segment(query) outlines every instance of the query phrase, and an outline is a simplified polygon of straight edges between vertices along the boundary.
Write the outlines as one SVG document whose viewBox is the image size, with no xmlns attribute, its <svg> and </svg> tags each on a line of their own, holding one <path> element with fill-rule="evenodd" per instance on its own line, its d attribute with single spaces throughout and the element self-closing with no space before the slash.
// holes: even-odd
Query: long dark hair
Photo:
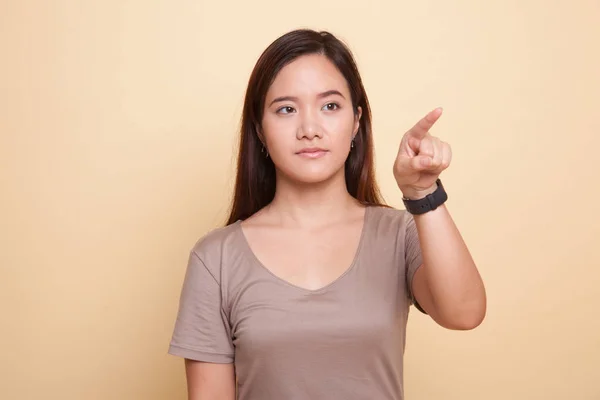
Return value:
<svg viewBox="0 0 600 400">
<path fill-rule="evenodd" d="M 384 205 L 375 177 L 371 117 L 371 112 L 367 96 L 355 61 L 349 48 L 331 33 L 324 31 L 319 32 L 307 29 L 299 29 L 284 34 L 267 47 L 258 60 L 249 79 L 242 115 L 235 187 L 227 225 L 248 218 L 273 200 L 276 188 L 275 166 L 270 158 L 265 157 L 263 146 L 258 134 L 261 124 L 267 91 L 280 70 L 298 57 L 311 54 L 321 54 L 327 57 L 338 69 L 347 81 L 355 114 L 361 106 L 362 112 L 358 131 L 354 141 L 354 147 L 350 152 L 345 164 L 345 179 L 348 192 L 364 205 Z"/>
</svg>

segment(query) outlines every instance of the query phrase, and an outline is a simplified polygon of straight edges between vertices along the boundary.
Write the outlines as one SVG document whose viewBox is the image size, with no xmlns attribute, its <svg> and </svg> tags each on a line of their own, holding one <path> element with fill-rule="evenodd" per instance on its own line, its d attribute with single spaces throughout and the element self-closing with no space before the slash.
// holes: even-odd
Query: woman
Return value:
<svg viewBox="0 0 600 400">
<path fill-rule="evenodd" d="M 180 306 L 169 353 L 185 358 L 189 399 L 235 399 L 249 400 L 328 399 L 403 399 L 403 357 L 406 323 L 411 303 L 439 324 L 450 329 L 471 329 L 482 323 L 486 306 L 485 289 L 476 267 L 444 204 L 447 197 L 438 175 L 451 163 L 450 147 L 427 132 L 441 114 L 440 108 L 431 112 L 403 136 L 393 171 L 408 211 L 384 207 L 374 178 L 373 149 L 369 103 L 351 52 L 331 33 L 297 29 L 280 37 L 266 49 L 258 61 L 249 80 L 243 112 L 235 194 L 227 225 L 204 236 L 192 249 L 180 299 Z"/>
</svg>

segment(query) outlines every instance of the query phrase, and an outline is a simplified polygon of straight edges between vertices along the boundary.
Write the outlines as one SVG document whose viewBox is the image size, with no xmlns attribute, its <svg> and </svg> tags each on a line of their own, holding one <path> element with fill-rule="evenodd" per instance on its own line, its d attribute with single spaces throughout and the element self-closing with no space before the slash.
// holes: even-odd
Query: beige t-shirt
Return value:
<svg viewBox="0 0 600 400">
<path fill-rule="evenodd" d="M 198 241 L 191 252 L 181 294 L 178 314 L 169 350 L 170 354 L 194 360 L 218 363 L 235 363 L 239 400 L 304 400 L 403 399 L 403 359 L 406 325 L 410 304 L 416 304 L 408 284 L 422 261 L 418 237 L 413 217 L 403 210 L 374 206 L 366 208 L 363 230 L 353 263 L 339 278 L 321 289 L 309 290 L 294 285 L 276 276 L 260 263 L 251 250 L 238 222 L 211 232 Z"/>
</svg>

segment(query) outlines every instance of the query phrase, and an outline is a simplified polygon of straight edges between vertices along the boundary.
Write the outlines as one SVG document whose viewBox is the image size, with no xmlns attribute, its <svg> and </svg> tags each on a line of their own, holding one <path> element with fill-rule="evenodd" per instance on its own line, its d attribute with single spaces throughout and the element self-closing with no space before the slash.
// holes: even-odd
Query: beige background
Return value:
<svg viewBox="0 0 600 400">
<path fill-rule="evenodd" d="M 356 55 L 373 108 L 379 182 L 389 203 L 401 207 L 401 196 L 393 181 L 391 166 L 402 133 L 430 109 L 442 105 L 446 111 L 432 132 L 452 144 L 455 160 L 443 177 L 451 197 L 448 205 L 470 247 L 486 283 L 489 297 L 488 318 L 478 329 L 468 332 L 448 332 L 417 312 L 411 313 L 406 356 L 406 398 L 411 400 L 600 399 L 600 239 L 600 168 L 598 164 L 600 145 L 600 4 L 597 0 L 561 1 L 264 1 L 37 1 L 1 0 L 0 5 L 0 233 L 1 399 L 185 399 L 185 385 L 182 360 L 166 355 L 188 252 L 196 239 L 224 221 L 231 187 L 236 134 L 246 81 L 259 53 L 280 34 L 298 27 L 328 29 L 349 43 Z"/>
</svg>

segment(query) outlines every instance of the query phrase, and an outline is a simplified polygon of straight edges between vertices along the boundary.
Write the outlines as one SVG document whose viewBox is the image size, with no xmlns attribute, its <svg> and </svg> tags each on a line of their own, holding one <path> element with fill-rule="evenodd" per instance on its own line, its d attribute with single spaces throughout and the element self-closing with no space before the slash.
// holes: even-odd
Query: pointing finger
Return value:
<svg viewBox="0 0 600 400">
<path fill-rule="evenodd" d="M 430 112 L 409 130 L 408 133 L 412 136 L 419 138 L 424 138 L 427 134 L 434 123 L 438 120 L 442 113 L 442 108 L 438 107 Z"/>
</svg>

